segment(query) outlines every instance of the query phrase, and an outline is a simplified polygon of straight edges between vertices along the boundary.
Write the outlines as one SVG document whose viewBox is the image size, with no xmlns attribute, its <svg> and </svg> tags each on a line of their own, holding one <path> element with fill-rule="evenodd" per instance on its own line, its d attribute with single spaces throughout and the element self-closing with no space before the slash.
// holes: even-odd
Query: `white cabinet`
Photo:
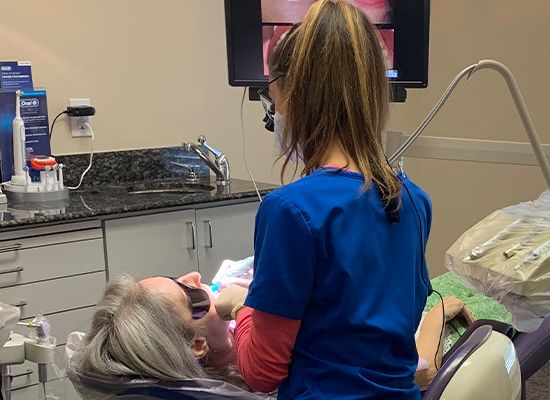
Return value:
<svg viewBox="0 0 550 400">
<path fill-rule="evenodd" d="M 105 221 L 105 240 L 109 277 L 122 272 L 137 274 L 141 278 L 158 275 L 179 276 L 197 270 L 201 273 L 203 282 L 210 282 L 223 259 L 241 259 L 253 254 L 253 237 L 255 216 L 260 202 L 246 203 L 164 213 Z"/>
<path fill-rule="evenodd" d="M 238 260 L 253 255 L 254 249 L 253 238 L 254 234 L 255 218 L 260 202 L 254 202 L 230 206 L 201 209 L 196 211 L 198 242 L 199 269 L 204 283 L 210 283 L 223 260 L 227 259 Z"/>
<path fill-rule="evenodd" d="M 52 335 L 56 337 L 58 346 L 57 351 L 62 351 L 68 334 L 74 330 L 87 330 L 95 304 L 101 297 L 106 281 L 103 235 L 100 222 L 93 222 L 68 224 L 52 227 L 27 229 L 0 233 L 0 302 L 18 306 L 21 312 L 21 321 L 28 321 L 38 313 L 42 313 L 50 320 L 52 327 Z M 21 365 L 12 365 L 12 372 L 15 376 L 12 383 L 13 399 L 38 398 L 38 377 L 36 364 L 27 362 Z M 24 335 L 28 332 L 28 328 L 17 326 L 15 331 Z M 48 373 L 48 379 L 58 378 L 53 371 Z M 77 399 L 70 396 L 70 400 Z"/>
<path fill-rule="evenodd" d="M 180 276 L 197 269 L 198 262 L 196 236 L 195 210 L 186 210 L 182 211 L 164 213 L 105 221 L 105 242 L 108 273 L 110 277 L 122 272 L 134 274 L 142 278 L 158 275 L 171 276 Z"/>
</svg>

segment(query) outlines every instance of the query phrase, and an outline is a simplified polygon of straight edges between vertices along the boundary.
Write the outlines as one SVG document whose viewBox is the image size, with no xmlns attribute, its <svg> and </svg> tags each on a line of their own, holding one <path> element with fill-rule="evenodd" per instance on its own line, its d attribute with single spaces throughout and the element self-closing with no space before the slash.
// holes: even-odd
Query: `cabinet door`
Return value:
<svg viewBox="0 0 550 400">
<path fill-rule="evenodd" d="M 198 238 L 199 269 L 204 283 L 210 283 L 223 260 L 228 259 L 237 260 L 245 258 L 253 254 L 254 248 L 253 241 L 255 218 L 260 202 L 249 203 L 203 209 L 196 210 L 196 215 Z"/>
<path fill-rule="evenodd" d="M 165 213 L 105 221 L 105 234 L 107 265 L 109 277 L 124 272 L 138 275 L 141 279 L 157 275 L 179 276 L 198 269 L 196 235 L 195 210 L 190 210 Z"/>
</svg>

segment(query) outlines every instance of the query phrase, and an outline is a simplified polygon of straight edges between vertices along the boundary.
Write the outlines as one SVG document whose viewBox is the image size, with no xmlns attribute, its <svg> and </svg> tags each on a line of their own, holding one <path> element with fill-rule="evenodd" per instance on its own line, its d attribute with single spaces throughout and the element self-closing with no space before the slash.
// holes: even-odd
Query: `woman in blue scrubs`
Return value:
<svg viewBox="0 0 550 400">
<path fill-rule="evenodd" d="M 431 292 L 425 260 L 425 249 L 431 222 L 431 203 L 426 193 L 404 176 L 396 176 L 387 164 L 383 150 L 383 138 L 389 114 L 389 91 L 382 51 L 374 27 L 359 9 L 345 1 L 321 0 L 312 5 L 303 22 L 282 41 L 271 58 L 269 96 L 263 90 L 264 103 L 273 103 L 275 134 L 284 162 L 283 173 L 289 162 L 296 159 L 303 162 L 302 178 L 275 191 L 265 197 L 256 217 L 255 242 L 255 277 L 248 291 L 233 287 L 223 290 L 216 305 L 220 316 L 237 318 L 235 336 L 240 370 L 247 383 L 254 389 L 266 391 L 279 387 L 279 399 L 316 399 L 320 398 L 420 400 L 419 390 L 413 379 L 418 360 L 414 337 L 427 297 Z"/>
</svg>

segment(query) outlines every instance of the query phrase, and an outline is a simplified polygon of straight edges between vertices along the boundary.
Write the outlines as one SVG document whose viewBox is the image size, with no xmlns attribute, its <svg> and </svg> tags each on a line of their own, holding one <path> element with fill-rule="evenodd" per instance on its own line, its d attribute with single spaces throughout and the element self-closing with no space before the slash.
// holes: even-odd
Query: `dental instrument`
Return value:
<svg viewBox="0 0 550 400">
<path fill-rule="evenodd" d="M 51 331 L 51 326 L 48 320 L 41 315 L 37 315 L 31 322 L 23 323 L 17 323 L 20 316 L 20 310 L 16 307 L 0 303 L 0 365 L 1 369 L 3 398 L 5 400 L 10 400 L 12 395 L 11 384 L 12 377 L 11 366 L 24 363 L 27 360 L 38 364 L 38 371 L 39 383 L 38 388 L 39 392 L 37 398 L 42 399 L 46 399 L 46 382 L 48 382 L 47 365 L 54 362 L 54 352 L 56 344 L 56 339 L 50 335 Z M 11 332 L 16 325 L 23 325 L 31 329 L 30 333 L 25 336 Z"/>
<path fill-rule="evenodd" d="M 253 276 L 254 256 L 250 256 L 242 260 L 236 261 L 228 260 L 224 260 L 218 271 L 212 281 L 211 289 L 214 293 L 231 284 L 241 284 L 246 287 L 252 280 Z"/>
</svg>

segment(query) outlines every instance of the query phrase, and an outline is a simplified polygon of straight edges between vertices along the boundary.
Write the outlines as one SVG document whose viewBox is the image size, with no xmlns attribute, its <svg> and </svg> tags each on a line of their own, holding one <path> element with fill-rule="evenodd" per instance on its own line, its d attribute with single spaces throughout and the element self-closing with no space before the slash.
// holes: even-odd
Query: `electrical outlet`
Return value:
<svg viewBox="0 0 550 400">
<path fill-rule="evenodd" d="M 86 125 L 86 122 L 91 127 L 92 123 L 91 121 L 91 117 L 70 117 L 71 128 L 72 136 L 73 138 L 82 137 L 91 137 L 92 133 Z M 90 105 L 90 98 L 81 98 L 79 99 L 69 99 L 70 106 L 75 106 Z"/>
</svg>

